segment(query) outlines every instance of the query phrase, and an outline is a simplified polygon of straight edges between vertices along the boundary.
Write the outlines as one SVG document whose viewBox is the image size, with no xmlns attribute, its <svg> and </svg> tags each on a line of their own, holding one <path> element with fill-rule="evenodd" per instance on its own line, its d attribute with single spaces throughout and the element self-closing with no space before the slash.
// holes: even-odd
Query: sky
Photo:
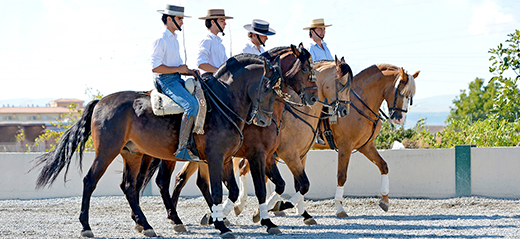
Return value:
<svg viewBox="0 0 520 239">
<path fill-rule="evenodd" d="M 157 12 L 167 4 L 181 5 L 185 7 L 185 14 L 193 17 L 184 19 L 183 32 L 178 32 L 181 46 L 185 45 L 188 68 L 195 68 L 198 43 L 207 32 L 203 21 L 197 18 L 205 15 L 208 8 L 224 8 L 227 16 L 232 16 L 222 37 L 229 56 L 238 52 L 248 40 L 247 33 L 243 26 L 256 18 L 266 20 L 277 33 L 266 42 L 266 49 L 293 44 L 309 43 L 308 31 L 303 30 L 315 18 L 324 18 L 326 24 L 332 24 L 327 30 L 325 39 L 333 55 L 343 56 L 356 74 L 373 64 L 388 63 L 402 67 L 410 73 L 420 70 L 420 76 L 416 80 L 417 88 L 414 100 L 444 95 L 451 97 L 458 95 L 477 77 L 489 80 L 492 76 L 488 69 L 490 65 L 488 50 L 504 43 L 510 33 L 520 28 L 520 0 L 379 0 L 375 1 L 331 0 L 312 1 L 308 0 L 174 0 L 170 1 L 158 0 L 10 0 L 3 1 L 0 10 L 0 101 L 5 102 L 11 99 L 26 99 L 53 98 L 73 98 L 89 100 L 89 96 L 84 92 L 89 88 L 104 95 L 127 90 L 144 91 L 153 88 L 150 58 L 153 41 L 161 36 L 165 29 Z M 184 59 L 184 47 L 180 53 Z"/>
</svg>

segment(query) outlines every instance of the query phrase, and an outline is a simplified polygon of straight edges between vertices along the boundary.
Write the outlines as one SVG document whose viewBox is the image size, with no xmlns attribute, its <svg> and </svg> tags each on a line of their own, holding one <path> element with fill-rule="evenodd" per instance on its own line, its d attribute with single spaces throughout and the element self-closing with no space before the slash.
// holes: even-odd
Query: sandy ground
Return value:
<svg viewBox="0 0 520 239">
<path fill-rule="evenodd" d="M 345 198 L 344 203 L 350 217 L 342 219 L 336 218 L 333 200 L 306 200 L 307 210 L 317 221 L 319 225 L 307 226 L 303 224 L 302 217 L 295 215 L 294 210 L 289 210 L 285 216 L 272 216 L 272 221 L 279 226 L 284 235 L 279 236 L 269 236 L 265 228 L 252 222 L 253 211 L 257 206 L 256 198 L 249 196 L 248 205 L 241 215 L 235 216 L 233 212 L 228 218 L 232 224 L 230 228 L 237 238 L 259 238 L 263 237 L 290 238 L 487 238 L 502 237 L 511 238 L 520 237 L 520 199 L 498 199 L 478 197 L 468 197 L 444 199 L 390 199 L 391 205 L 389 212 L 382 211 L 378 206 L 379 198 Z M 33 200 L 0 200 L 0 238 L 78 238 L 82 227 L 78 221 L 81 197 Z M 219 233 L 211 226 L 201 226 L 199 222 L 202 216 L 209 211 L 202 197 L 188 198 L 181 198 L 179 202 L 179 213 L 188 231 L 187 233 L 177 233 L 173 230 L 159 196 L 142 197 L 141 205 L 149 222 L 159 236 L 166 238 L 219 238 Z M 134 230 L 134 223 L 130 217 L 130 209 L 126 200 L 121 196 L 115 197 L 93 197 L 91 202 L 90 223 L 95 236 L 103 238 L 144 238 Z"/>
</svg>

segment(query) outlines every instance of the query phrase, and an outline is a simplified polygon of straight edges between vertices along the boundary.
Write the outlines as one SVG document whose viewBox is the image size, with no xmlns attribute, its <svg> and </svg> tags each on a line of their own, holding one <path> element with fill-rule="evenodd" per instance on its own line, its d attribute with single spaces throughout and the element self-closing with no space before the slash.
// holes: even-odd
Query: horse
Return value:
<svg viewBox="0 0 520 239">
<path fill-rule="evenodd" d="M 66 167 L 66 175 L 74 152 L 78 149 L 80 166 L 85 143 L 91 134 L 95 150 L 95 157 L 92 165 L 83 180 L 84 184 L 81 212 L 79 218 L 83 228 L 81 235 L 85 237 L 93 237 L 94 235 L 89 224 L 89 213 L 90 199 L 97 183 L 115 157 L 120 153 L 124 161 L 123 181 L 120 185 L 132 209 L 132 218 L 139 227 L 135 229 L 150 237 L 157 235 L 148 223 L 139 205 L 139 194 L 136 188 L 136 178 L 141 166 L 142 159 L 145 155 L 171 161 L 180 161 L 172 155 L 176 150 L 181 119 L 181 114 L 161 117 L 154 115 L 151 108 L 149 92 L 122 91 L 106 96 L 99 100 L 91 101 L 86 107 L 79 121 L 63 134 L 56 149 L 37 158 L 35 166 L 44 165 L 37 179 L 37 188 L 51 186 L 60 172 Z M 248 54 L 229 58 L 219 69 L 219 73 L 209 80 L 200 80 L 211 109 L 206 115 L 203 134 L 193 136 L 198 154 L 208 165 L 213 204 L 214 222 L 222 237 L 232 237 L 234 233 L 224 224 L 222 216 L 222 188 L 224 160 L 235 154 L 243 141 L 242 130 L 246 123 L 253 123 L 261 127 L 270 125 L 275 99 L 283 81 L 280 68 L 277 64 L 272 65 L 266 58 Z"/>
<path fill-rule="evenodd" d="M 313 148 L 322 149 L 338 149 L 337 187 L 334 200 L 337 211 L 336 216 L 340 218 L 348 216 L 342 205 L 345 184 L 347 177 L 347 171 L 351 153 L 356 150 L 362 153 L 379 168 L 381 175 L 381 187 L 380 192 L 382 196 L 379 205 L 384 211 L 388 211 L 390 203 L 388 197 L 389 192 L 388 165 L 375 148 L 374 141 L 381 129 L 381 123 L 383 111 L 378 112 L 384 99 L 387 103 L 390 123 L 403 124 L 408 108 L 408 104 L 412 105 L 415 92 L 415 80 L 421 71 L 417 71 L 411 75 L 405 72 L 403 68 L 388 64 L 377 64 L 369 67 L 357 74 L 353 79 L 350 91 L 351 107 L 355 109 L 345 117 L 337 119 L 337 124 L 330 124 L 330 132 L 324 132 L 324 135 L 332 135 L 325 145 L 314 144 Z M 284 210 L 284 203 L 277 203 L 278 209 Z M 330 143 L 335 144 L 332 148 Z"/>
<path fill-rule="evenodd" d="M 280 134 L 281 142 L 276 151 L 277 157 L 283 160 L 294 176 L 295 188 L 296 194 L 289 201 L 282 205 L 276 202 L 284 190 L 277 190 L 284 185 L 278 185 L 279 181 L 273 181 L 277 189 L 270 196 L 268 202 L 268 209 L 279 212 L 281 207 L 289 208 L 298 205 L 298 215 L 302 215 L 304 224 L 309 225 L 317 224 L 314 218 L 305 210 L 303 201 L 304 195 L 308 192 L 310 185 L 305 172 L 305 163 L 307 153 L 316 140 L 318 122 L 319 122 L 323 107 L 332 109 L 332 113 L 325 111 L 323 117 L 346 117 L 349 113 L 350 96 L 349 92 L 353 75 L 351 68 L 345 61 L 343 57 L 339 61 L 336 56 L 334 61 L 321 61 L 315 62 L 313 67 L 316 73 L 319 97 L 318 103 L 313 108 L 293 104 L 285 103 L 286 107 L 282 117 L 282 129 Z M 239 202 L 235 211 L 238 215 L 243 210 L 247 197 L 247 192 L 246 175 L 249 171 L 247 164 L 242 162 L 243 165 L 240 170 L 240 183 L 242 191 L 240 193 Z M 254 221 L 258 220 L 258 210 L 254 215 Z M 276 167 L 275 163 L 270 166 Z"/>
<path fill-rule="evenodd" d="M 268 233 L 273 234 L 281 234 L 279 230 L 270 220 L 267 213 L 267 209 L 264 203 L 266 199 L 265 185 L 264 180 L 266 173 L 266 160 L 268 164 L 270 157 L 278 146 L 281 117 L 284 107 L 283 98 L 279 97 L 275 103 L 273 117 L 273 122 L 276 123 L 271 126 L 262 128 L 250 125 L 244 128 L 244 143 L 238 152 L 235 156 L 248 158 L 253 166 L 252 173 L 255 183 L 256 195 L 260 204 L 259 209 L 261 213 L 261 225 L 267 226 Z M 317 87 L 316 83 L 312 74 L 312 64 L 310 54 L 301 43 L 297 49 L 293 44 L 289 47 L 278 47 L 272 49 L 262 55 L 271 60 L 279 57 L 281 62 L 281 68 L 287 88 L 294 90 L 298 95 L 299 99 L 305 104 L 310 106 L 315 104 L 318 100 Z M 182 188 L 191 175 L 198 170 L 198 175 L 197 184 L 201 190 L 208 204 L 212 205 L 207 188 L 207 165 L 200 163 L 188 162 L 177 176 L 175 186 L 170 201 L 169 191 L 170 178 L 175 166 L 174 164 L 161 162 L 156 182 L 160 190 L 169 218 L 174 222 L 174 230 L 181 232 L 186 231 L 176 212 L 176 205 Z M 230 212 L 238 196 L 238 191 L 233 188 L 229 188 L 230 194 L 224 206 L 225 215 Z M 150 167 L 150 171 L 141 173 L 148 176 L 147 181 L 149 180 L 155 169 Z M 207 224 L 212 220 L 205 215 L 202 224 Z M 232 164 L 228 164 L 229 168 L 226 172 L 233 173 Z M 235 185 L 234 177 L 229 176 L 233 179 L 233 182 L 226 182 L 226 185 Z M 268 170 L 267 175 L 271 174 Z M 273 168 L 269 166 L 267 168 Z"/>
</svg>

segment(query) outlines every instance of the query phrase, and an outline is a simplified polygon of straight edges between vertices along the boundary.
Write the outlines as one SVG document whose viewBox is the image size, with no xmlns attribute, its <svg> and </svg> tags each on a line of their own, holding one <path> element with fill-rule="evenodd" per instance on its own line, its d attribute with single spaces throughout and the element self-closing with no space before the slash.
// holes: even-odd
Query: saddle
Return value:
<svg viewBox="0 0 520 239">
<path fill-rule="evenodd" d="M 171 115 L 184 113 L 184 109 L 176 103 L 169 97 L 163 93 L 156 81 L 154 80 L 155 89 L 152 90 L 150 94 L 150 99 L 154 115 L 159 116 Z M 197 100 L 199 104 L 199 110 L 194 123 L 193 132 L 199 134 L 204 134 L 203 128 L 207 109 L 207 106 L 203 91 L 200 83 L 193 78 L 188 78 L 185 82 L 185 87 Z"/>
</svg>

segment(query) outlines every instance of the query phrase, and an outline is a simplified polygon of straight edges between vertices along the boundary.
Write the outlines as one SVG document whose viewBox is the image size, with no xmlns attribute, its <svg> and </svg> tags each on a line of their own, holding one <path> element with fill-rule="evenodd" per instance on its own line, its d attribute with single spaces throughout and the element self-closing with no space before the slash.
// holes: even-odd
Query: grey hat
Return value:
<svg viewBox="0 0 520 239">
<path fill-rule="evenodd" d="M 211 19 L 216 19 L 220 18 L 227 19 L 233 19 L 233 17 L 227 16 L 226 17 L 224 9 L 210 9 L 208 10 L 207 11 L 207 15 L 204 17 L 200 17 L 198 18 L 202 20 Z"/>
<path fill-rule="evenodd" d="M 172 16 L 180 16 L 188 18 L 190 18 L 190 16 L 188 16 L 184 15 L 184 7 L 180 6 L 172 5 L 167 4 L 164 10 L 157 10 L 159 13 Z"/>
<path fill-rule="evenodd" d="M 269 27 L 269 23 L 266 21 L 258 19 L 253 19 L 252 24 L 248 24 L 244 25 L 244 28 L 250 32 L 261 35 L 267 35 L 265 36 L 271 35 L 275 35 L 276 33 L 274 29 L 270 28 Z"/>
</svg>

